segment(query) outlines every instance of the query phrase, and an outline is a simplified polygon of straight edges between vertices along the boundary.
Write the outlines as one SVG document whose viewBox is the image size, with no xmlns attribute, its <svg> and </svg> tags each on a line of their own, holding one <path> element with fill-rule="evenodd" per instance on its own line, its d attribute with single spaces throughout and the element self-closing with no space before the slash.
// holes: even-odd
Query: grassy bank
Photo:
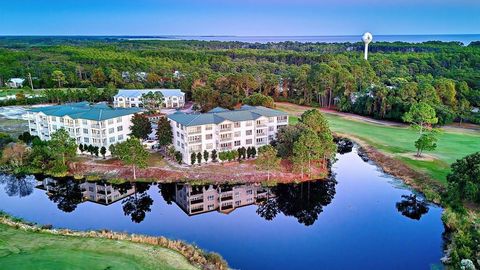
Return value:
<svg viewBox="0 0 480 270">
<path fill-rule="evenodd" d="M 457 129 L 445 129 L 439 136 L 438 147 L 434 152 L 426 153 L 426 158 L 420 160 L 414 157 L 415 149 L 413 143 L 418 137 L 418 133 L 407 127 L 400 127 L 396 125 L 382 125 L 368 119 L 358 119 L 358 117 L 345 115 L 340 116 L 333 113 L 326 113 L 331 129 L 338 134 L 353 138 L 362 145 L 366 154 L 377 163 L 388 173 L 403 179 L 408 184 L 424 193 L 429 200 L 442 204 L 444 211 L 442 217 L 446 230 L 446 244 L 445 257 L 441 259 L 446 265 L 448 269 L 460 269 L 463 263 L 468 263 L 466 259 L 480 267 L 480 249 L 478 244 L 480 240 L 480 212 L 477 205 L 468 205 L 463 209 L 457 209 L 441 199 L 446 185 L 446 177 L 450 171 L 450 164 L 456 160 L 473 153 L 480 151 L 480 133 L 476 131 Z M 298 117 L 301 113 L 310 108 L 289 104 L 281 103 L 276 106 L 280 109 L 286 111 L 291 115 L 290 124 L 298 123 Z"/>
<path fill-rule="evenodd" d="M 206 254 L 199 249 L 179 241 L 173 241 L 160 237 L 136 236 L 110 232 L 76 232 L 68 230 L 51 230 L 23 223 L 0 213 L 0 269 L 7 269 L 137 269 L 201 269 L 207 267 L 211 269 L 226 269 L 226 264 L 217 254 Z"/>
<path fill-rule="evenodd" d="M 414 146 L 414 142 L 418 137 L 418 133 L 410 128 L 404 127 L 387 126 L 371 123 L 364 122 L 346 117 L 330 114 L 326 114 L 333 132 L 351 135 L 356 137 L 386 154 L 390 155 L 406 164 L 417 171 L 423 172 L 432 178 L 443 184 L 446 184 L 446 176 L 450 171 L 449 165 L 456 160 L 474 152 L 480 151 L 480 132 L 464 131 L 462 133 L 460 129 L 453 131 L 444 130 L 438 137 L 438 147 L 434 152 L 425 152 L 425 158 L 421 159 L 414 157 L 416 150 Z M 307 109 L 304 107 L 281 104 L 277 108 L 289 112 L 292 116 L 290 122 L 294 123 L 298 121 L 297 117 L 301 108 Z"/>
</svg>

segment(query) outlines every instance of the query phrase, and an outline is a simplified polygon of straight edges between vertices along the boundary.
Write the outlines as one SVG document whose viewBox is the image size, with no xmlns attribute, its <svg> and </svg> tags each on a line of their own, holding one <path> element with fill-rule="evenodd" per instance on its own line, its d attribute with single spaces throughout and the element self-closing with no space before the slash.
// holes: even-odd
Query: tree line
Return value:
<svg viewBox="0 0 480 270">
<path fill-rule="evenodd" d="M 342 111 L 400 121 L 413 103 L 426 102 L 434 108 L 441 124 L 457 121 L 479 121 L 479 117 L 471 108 L 480 106 L 480 72 L 478 68 L 480 61 L 480 47 L 475 43 L 465 47 L 457 42 L 427 42 L 418 44 L 377 42 L 372 44 L 368 63 L 361 58 L 362 43 L 342 43 L 336 44 L 285 42 L 281 43 L 255 44 L 236 42 L 176 41 L 122 41 L 95 39 L 16 39 L 0 39 L 0 77 L 4 81 L 9 78 L 33 74 L 35 88 L 81 87 L 144 88 L 160 87 L 167 88 L 180 88 L 187 92 L 187 97 L 201 104 L 201 109 L 219 106 L 231 108 L 254 93 L 261 93 L 274 99 L 294 102 L 300 104 L 336 108 Z M 139 76 L 138 72 L 146 72 L 146 76 Z"/>
</svg>

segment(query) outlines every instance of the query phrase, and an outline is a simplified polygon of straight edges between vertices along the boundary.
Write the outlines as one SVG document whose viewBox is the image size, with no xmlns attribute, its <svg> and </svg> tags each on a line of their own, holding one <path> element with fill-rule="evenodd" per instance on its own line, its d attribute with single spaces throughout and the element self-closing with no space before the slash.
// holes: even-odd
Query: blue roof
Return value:
<svg viewBox="0 0 480 270">
<path fill-rule="evenodd" d="M 140 97 L 144 94 L 146 94 L 150 92 L 161 92 L 164 97 L 179 96 L 184 96 L 185 94 L 179 89 L 130 89 L 132 90 L 126 89 L 120 89 L 118 93 L 115 97 L 123 97 L 128 98 L 126 97 L 132 98 L 130 97 L 136 98 Z"/>
<path fill-rule="evenodd" d="M 243 106 L 237 110 L 230 110 L 218 107 L 213 109 L 209 112 L 200 114 L 200 113 L 187 114 L 182 112 L 177 112 L 168 116 L 168 118 L 172 120 L 185 126 L 193 126 L 211 124 L 218 124 L 223 122 L 227 120 L 234 122 L 247 121 L 251 120 L 255 120 L 263 116 L 268 117 L 284 116 L 288 115 L 287 113 L 280 111 L 260 106 Z"/>
<path fill-rule="evenodd" d="M 90 120 L 101 121 L 105 120 L 137 113 L 141 111 L 139 108 L 112 108 L 104 103 L 100 103 L 91 105 L 87 102 L 80 102 L 78 103 L 71 103 L 60 105 L 42 107 L 34 108 L 27 111 L 32 112 L 41 112 L 45 114 L 45 115 L 61 117 L 68 116 L 74 119 L 85 119 Z"/>
</svg>

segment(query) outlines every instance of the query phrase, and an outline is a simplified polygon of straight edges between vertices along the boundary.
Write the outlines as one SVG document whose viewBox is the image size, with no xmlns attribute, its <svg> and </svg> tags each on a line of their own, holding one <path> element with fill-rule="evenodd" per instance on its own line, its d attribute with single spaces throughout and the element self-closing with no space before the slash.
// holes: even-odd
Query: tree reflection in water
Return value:
<svg viewBox="0 0 480 270">
<path fill-rule="evenodd" d="M 22 197 L 30 196 L 33 192 L 36 182 L 35 176 L 31 175 L 21 177 L 17 177 L 12 175 L 0 175 L 0 183 L 5 185 L 4 189 L 7 195 L 11 197 L 17 196 L 21 198 Z"/>
<path fill-rule="evenodd" d="M 161 183 L 163 184 L 158 184 L 160 189 L 160 193 L 163 198 L 168 205 L 170 205 L 175 201 L 176 189 L 175 191 L 176 185 L 173 183 Z"/>
<path fill-rule="evenodd" d="M 50 190 L 48 194 L 48 198 L 53 202 L 57 204 L 58 209 L 68 213 L 73 212 L 77 208 L 78 204 L 83 203 L 83 194 L 80 186 L 80 182 L 70 179 L 61 179 L 52 183 L 53 187 Z"/>
<path fill-rule="evenodd" d="M 275 196 L 274 198 L 270 198 L 258 206 L 257 213 L 259 215 L 267 220 L 271 220 L 275 218 L 277 214 L 281 212 L 287 216 L 292 216 L 296 218 L 298 222 L 307 226 L 313 225 L 318 218 L 324 207 L 330 204 L 336 192 L 335 188 L 337 181 L 332 177 L 325 180 L 311 181 L 298 184 L 279 184 L 272 188 L 272 192 Z"/>
<path fill-rule="evenodd" d="M 400 200 L 402 201 L 396 203 L 396 207 L 399 212 L 403 215 L 412 219 L 419 220 L 424 214 L 428 213 L 429 210 L 428 205 L 424 200 L 418 200 L 415 194 L 411 194 L 413 195 L 402 195 L 403 200 Z"/>
<path fill-rule="evenodd" d="M 151 183 L 144 183 L 136 182 L 131 184 L 135 190 L 134 195 L 129 197 L 122 201 L 124 214 L 130 216 L 132 221 L 136 223 L 141 223 L 145 219 L 146 213 L 151 211 L 151 207 L 153 203 L 153 200 L 147 192 L 151 185 Z"/>
</svg>

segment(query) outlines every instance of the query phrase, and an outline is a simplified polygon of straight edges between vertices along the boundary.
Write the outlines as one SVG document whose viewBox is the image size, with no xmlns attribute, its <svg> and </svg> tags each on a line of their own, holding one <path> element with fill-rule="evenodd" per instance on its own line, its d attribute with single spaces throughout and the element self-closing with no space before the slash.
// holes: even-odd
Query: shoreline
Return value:
<svg viewBox="0 0 480 270">
<path fill-rule="evenodd" d="M 384 153 L 357 137 L 352 135 L 340 133 L 335 133 L 335 136 L 342 137 L 349 139 L 356 143 L 359 147 L 359 151 L 365 154 L 369 160 L 373 161 L 382 171 L 399 179 L 407 185 L 425 195 L 426 199 L 436 204 L 441 205 L 441 194 L 445 191 L 445 187 L 428 176 L 424 173 L 416 171 L 403 162 L 396 159 Z"/>
<path fill-rule="evenodd" d="M 257 171 L 255 168 L 255 160 L 249 160 L 240 162 L 236 161 L 220 163 L 214 163 L 192 166 L 178 165 L 165 159 L 168 164 L 161 166 L 151 166 L 144 169 L 137 169 L 137 179 L 134 181 L 155 182 L 159 183 L 166 182 L 191 182 L 200 181 L 220 183 L 250 183 L 254 182 L 269 183 L 288 183 L 303 182 L 313 180 L 324 179 L 328 177 L 328 169 L 318 168 L 315 172 L 314 176 L 305 176 L 302 178 L 300 174 L 291 172 L 289 166 L 288 162 L 284 161 L 281 169 L 270 173 L 270 178 L 267 172 L 263 171 Z M 109 163 L 87 162 L 72 162 L 69 166 L 69 171 L 68 175 L 78 179 L 83 178 L 87 180 L 103 179 L 107 180 L 126 181 L 131 181 L 131 168 L 123 165 L 118 160 L 108 160 Z"/>
<path fill-rule="evenodd" d="M 180 240 L 173 240 L 160 236 L 161 237 L 122 233 L 108 230 L 88 231 L 79 231 L 68 229 L 59 229 L 51 228 L 47 225 L 42 226 L 37 224 L 24 221 L 10 216 L 0 210 L 0 224 L 8 226 L 14 229 L 32 233 L 39 233 L 48 234 L 52 236 L 75 237 L 89 239 L 101 239 L 113 241 L 123 241 L 131 243 L 138 244 L 161 247 L 175 252 L 184 257 L 192 266 L 199 267 L 199 269 L 211 269 L 224 270 L 228 269 L 228 264 L 219 254 L 212 252 L 207 252 L 194 245 L 192 245 Z"/>
</svg>

